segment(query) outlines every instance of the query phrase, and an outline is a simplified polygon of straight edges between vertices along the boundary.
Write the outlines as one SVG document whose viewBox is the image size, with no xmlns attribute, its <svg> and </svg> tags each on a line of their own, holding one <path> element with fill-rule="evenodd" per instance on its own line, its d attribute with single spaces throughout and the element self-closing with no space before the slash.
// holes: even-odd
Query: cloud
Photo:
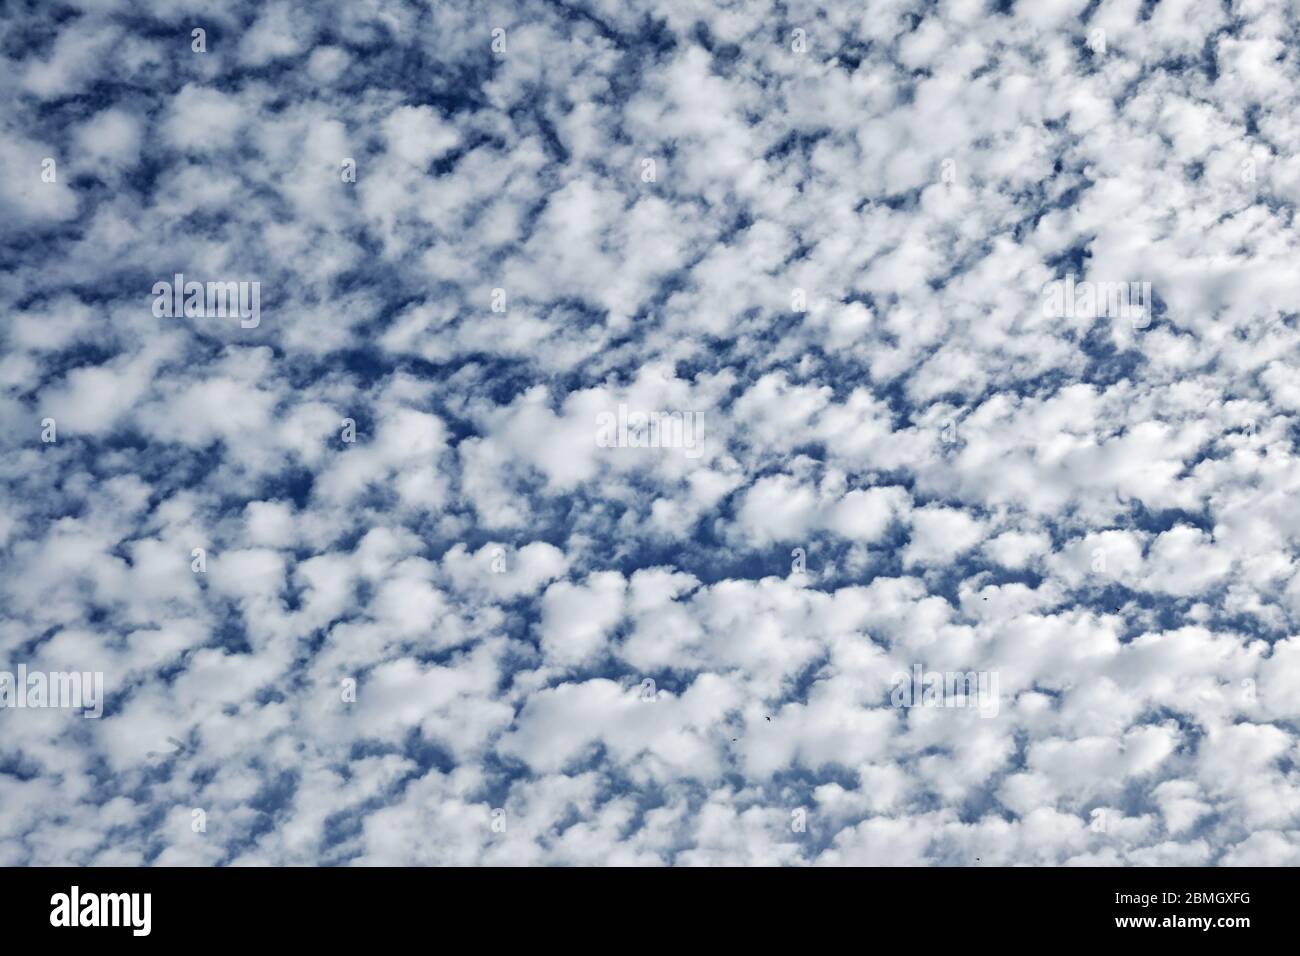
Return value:
<svg viewBox="0 0 1300 956">
<path fill-rule="evenodd" d="M 1296 355 L 1297 68 L 1291 24 L 1263 4 L 1042 1 L 990 16 L 976 3 L 789 6 L 779 24 L 760 6 L 491 5 L 239 4 L 201 16 L 207 51 L 191 46 L 193 5 L 73 3 L 55 23 L 17 5 L 4 11 L 0 218 L 6 255 L 0 295 L 0 666 L 102 672 L 108 697 L 101 719 L 49 707 L 9 712 L 0 745 L 0 863 L 7 865 L 970 865 L 1295 865 L 1300 794 L 1294 780 L 1300 609 Z M 197 309 L 156 317 L 151 289 L 179 273 L 195 283 L 258 283 L 257 327 Z M 917 669 L 988 688 L 997 706 L 969 708 L 962 692 L 899 707 L 891 691 Z M 1151 290 L 1142 316 L 1111 314 L 1105 282 Z M 1065 286 L 1103 294 L 1066 308 Z M 177 807 L 205 809 L 202 832 Z"/>
</svg>

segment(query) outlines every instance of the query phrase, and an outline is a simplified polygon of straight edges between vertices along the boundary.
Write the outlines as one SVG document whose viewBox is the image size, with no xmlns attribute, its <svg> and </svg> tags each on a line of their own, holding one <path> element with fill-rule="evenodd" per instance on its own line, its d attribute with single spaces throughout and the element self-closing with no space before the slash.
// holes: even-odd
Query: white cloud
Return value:
<svg viewBox="0 0 1300 956">
<path fill-rule="evenodd" d="M 90 4 L 52 25 L 17 6 L 1 14 L 14 93 L 0 105 L 0 217 L 8 227 L 0 335 L 0 658 L 102 670 L 116 706 L 98 723 L 61 710 L 25 710 L 1 738 L 0 824 L 2 864 L 787 864 L 1294 865 L 1300 794 L 1294 777 L 1299 597 L 1295 378 L 1300 104 L 1290 24 L 1264 4 L 1048 1 L 994 15 L 965 0 L 914 10 L 906 3 L 800 8 L 808 51 L 773 40 L 771 18 L 750 5 L 665 6 L 652 43 L 636 10 L 604 3 L 592 19 L 527 2 L 504 18 L 509 53 L 494 54 L 479 11 L 463 5 L 239 5 L 206 14 L 208 53 L 190 50 L 186 6 Z M 151 286 L 180 272 L 193 281 L 259 281 L 261 324 L 152 315 Z M 915 668 L 998 675 L 998 715 L 890 702 L 895 675 Z M 1045 285 L 1071 281 L 1151 283 L 1154 321 L 1043 311 Z M 622 408 L 701 416 L 691 449 L 599 442 L 598 418 Z M 175 807 L 211 808 L 202 841 Z M 795 807 L 811 813 L 807 836 L 790 828 Z"/>
</svg>

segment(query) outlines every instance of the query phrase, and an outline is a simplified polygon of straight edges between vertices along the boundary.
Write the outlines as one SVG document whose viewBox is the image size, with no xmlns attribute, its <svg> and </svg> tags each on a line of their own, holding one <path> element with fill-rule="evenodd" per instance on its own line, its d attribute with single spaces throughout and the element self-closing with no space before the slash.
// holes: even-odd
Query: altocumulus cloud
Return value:
<svg viewBox="0 0 1300 956">
<path fill-rule="evenodd" d="M 9 4 L 2 15 L 0 357 L 0 671 L 103 674 L 102 717 L 59 706 L 0 707 L 0 864 L 1300 864 L 1300 596 L 1296 373 L 1300 172 L 1300 25 L 1276 2 L 1096 0 L 734 4 L 581 2 L 130 4 Z"/>
</svg>

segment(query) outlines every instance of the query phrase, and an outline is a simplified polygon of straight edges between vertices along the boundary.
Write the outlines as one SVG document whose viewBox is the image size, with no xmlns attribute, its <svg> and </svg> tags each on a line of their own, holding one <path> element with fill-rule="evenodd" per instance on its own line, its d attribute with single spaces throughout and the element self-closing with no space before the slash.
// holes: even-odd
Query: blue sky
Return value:
<svg viewBox="0 0 1300 956">
<path fill-rule="evenodd" d="M 1293 865 L 1300 863 L 1300 670 L 1296 428 L 1298 96 L 1295 12 L 1269 2 L 1094 0 L 808 3 L 81 3 L 6 7 L 0 104 L 0 670 L 102 672 L 105 714 L 0 707 L 0 864 Z M 897 706 L 892 691 L 913 669 L 996 678 L 996 696 Z M 178 274 L 203 285 L 198 314 L 158 315 L 153 289 Z M 212 314 L 209 283 L 258 289 L 258 315 Z M 1057 309 L 1050 290 L 1067 279 L 1101 305 Z M 1117 285 L 1146 291 L 1141 314 L 1111 307 Z M 632 419 L 611 445 L 598 422 Z"/>
</svg>

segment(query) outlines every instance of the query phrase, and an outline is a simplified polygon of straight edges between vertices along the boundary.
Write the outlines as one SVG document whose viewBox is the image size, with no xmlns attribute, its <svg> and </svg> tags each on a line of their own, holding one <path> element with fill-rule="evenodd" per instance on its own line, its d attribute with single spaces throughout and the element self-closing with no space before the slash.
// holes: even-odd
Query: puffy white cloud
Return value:
<svg viewBox="0 0 1300 956">
<path fill-rule="evenodd" d="M 911 538 L 903 555 L 904 563 L 909 566 L 922 565 L 941 565 L 949 562 L 963 552 L 975 546 L 984 537 L 981 522 L 976 518 L 959 509 L 937 506 L 929 506 L 913 511 L 911 522 Z"/>
<path fill-rule="evenodd" d="M 547 588 L 541 602 L 540 638 L 543 652 L 549 662 L 562 666 L 580 665 L 591 660 L 602 652 L 607 644 L 610 632 L 621 620 L 624 606 L 625 582 L 621 574 L 614 572 L 601 572 L 592 575 L 580 586 L 561 581 Z"/>
</svg>

